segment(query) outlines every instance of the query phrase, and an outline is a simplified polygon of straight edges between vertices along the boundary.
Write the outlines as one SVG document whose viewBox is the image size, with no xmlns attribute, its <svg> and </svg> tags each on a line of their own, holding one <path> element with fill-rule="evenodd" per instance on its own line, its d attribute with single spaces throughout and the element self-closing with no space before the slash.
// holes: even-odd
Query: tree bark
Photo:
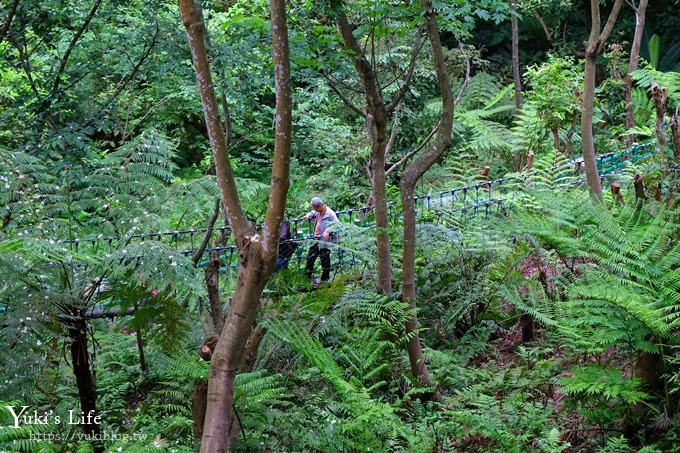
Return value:
<svg viewBox="0 0 680 453">
<path fill-rule="evenodd" d="M 648 0 L 640 0 L 639 5 L 634 9 L 636 22 L 633 40 L 631 46 L 629 64 L 629 68 L 627 73 L 623 80 L 624 87 L 625 105 L 626 114 L 624 123 L 627 130 L 631 129 L 635 126 L 634 121 L 634 114 L 632 102 L 632 72 L 637 71 L 641 43 L 645 22 L 646 11 Z M 631 134 L 627 136 L 626 142 L 629 147 L 633 145 L 635 141 L 635 135 Z"/>
<path fill-rule="evenodd" d="M 601 32 L 600 9 L 598 0 L 591 0 L 591 31 L 585 46 L 585 59 L 583 105 L 581 119 L 581 127 L 583 155 L 587 183 L 591 194 L 599 200 L 603 198 L 602 188 L 599 173 L 597 167 L 593 135 L 593 116 L 596 69 L 596 60 L 606 41 L 611 33 L 621 8 L 623 0 L 616 0 L 603 30 Z"/>
<path fill-rule="evenodd" d="M 422 44 L 420 29 L 417 31 L 411 59 L 404 82 L 390 102 L 386 104 L 373 67 L 366 58 L 364 50 L 353 35 L 353 31 L 340 1 L 335 0 L 333 4 L 336 11 L 336 25 L 345 47 L 351 53 L 354 66 L 364 88 L 366 109 L 359 109 L 347 101 L 335 87 L 334 90 L 352 110 L 361 113 L 364 118 L 368 137 L 371 148 L 371 155 L 367 166 L 371 184 L 376 226 L 377 263 L 377 290 L 389 296 L 392 292 L 392 274 L 390 244 L 388 229 L 388 204 L 386 192 L 386 165 L 388 144 L 396 139 L 396 127 L 393 134 L 387 134 L 389 118 L 402 101 L 410 84 L 415 67 L 417 54 Z"/>
<path fill-rule="evenodd" d="M 560 151 L 561 149 L 559 134 L 559 131 L 557 127 L 552 127 L 551 132 L 553 136 L 553 145 L 556 151 Z"/>
<path fill-rule="evenodd" d="M 392 276 L 390 246 L 390 240 L 387 230 L 388 226 L 385 167 L 388 136 L 387 132 L 389 114 L 373 68 L 366 58 L 363 50 L 355 38 L 350 24 L 342 7 L 338 5 L 336 20 L 337 28 L 345 46 L 352 54 L 353 63 L 364 87 L 367 110 L 363 112 L 368 136 L 371 147 L 371 154 L 368 165 L 373 196 L 376 227 L 378 290 L 388 295 L 392 292 Z"/>
<path fill-rule="evenodd" d="M 224 322 L 224 315 L 220 298 L 219 283 L 219 269 L 221 263 L 217 252 L 212 252 L 208 263 L 205 269 L 205 275 L 204 275 L 213 325 L 214 332 L 218 335 L 222 330 Z"/>
<path fill-rule="evenodd" d="M 534 16 L 541 26 L 544 32 L 547 41 L 552 44 L 553 39 L 552 35 L 543 18 L 535 9 L 533 12 L 533 16 Z"/>
<path fill-rule="evenodd" d="M 78 390 L 81 411 L 86 416 L 91 414 L 92 418 L 86 418 L 86 423 L 82 425 L 83 431 L 87 434 L 93 436 L 101 434 L 101 426 L 97 423 L 93 423 L 92 419 L 98 415 L 96 403 L 97 399 L 95 381 L 92 373 L 88 348 L 87 327 L 87 322 L 83 317 L 71 319 L 69 322 L 68 330 L 71 341 L 70 350 L 73 371 L 75 376 Z M 104 451 L 100 444 L 94 451 Z"/>
<path fill-rule="evenodd" d="M 292 130 L 292 101 L 290 87 L 290 70 L 287 26 L 284 0 L 271 0 L 270 9 L 276 105 L 274 156 L 268 206 L 262 231 L 257 231 L 248 221 L 242 209 L 229 158 L 227 140 L 220 117 L 205 43 L 206 33 L 200 5 L 194 0 L 179 0 L 180 12 L 187 34 L 220 189 L 225 212 L 238 249 L 239 268 L 236 286 L 222 330 L 212 355 L 207 394 L 207 404 L 200 452 L 225 452 L 227 448 L 233 448 L 235 439 L 231 432 L 234 382 L 249 333 L 254 323 L 262 291 L 273 270 L 278 248 L 280 222 L 283 217 L 288 186 Z"/>
<path fill-rule="evenodd" d="M 574 115 L 572 122 L 572 125 L 566 135 L 564 151 L 565 156 L 569 157 L 573 150 L 573 136 L 575 132 L 578 119 L 578 115 Z"/>
<path fill-rule="evenodd" d="M 400 186 L 403 214 L 402 298 L 413 308 L 413 314 L 406 325 L 406 332 L 411 336 L 407 347 L 411 368 L 412 375 L 426 385 L 432 385 L 426 364 L 418 332 L 418 321 L 416 313 L 415 260 L 416 227 L 415 186 L 424 173 L 435 163 L 450 146 L 455 102 L 451 89 L 448 72 L 436 20 L 436 14 L 430 0 L 421 0 L 420 4 L 425 16 L 426 27 L 442 99 L 442 111 L 435 140 L 431 147 L 418 155 L 402 172 Z M 436 391 L 430 396 L 435 400 L 441 400 L 440 392 Z"/>
<path fill-rule="evenodd" d="M 646 198 L 645 193 L 643 177 L 639 174 L 639 173 L 635 175 L 634 180 L 634 188 L 636 200 L 638 202 L 642 201 Z"/>
<path fill-rule="evenodd" d="M 519 323 L 522 336 L 522 342 L 527 343 L 533 341 L 534 337 L 534 330 L 535 324 L 534 320 L 532 316 L 526 313 L 522 313 L 520 316 L 520 323 Z"/>
<path fill-rule="evenodd" d="M 658 149 L 661 150 L 667 146 L 668 144 L 664 128 L 664 122 L 666 111 L 668 97 L 667 94 L 667 90 L 665 87 L 661 87 L 655 82 L 653 82 L 651 88 L 652 96 L 652 100 L 655 107 L 656 117 L 655 123 Z"/>
<path fill-rule="evenodd" d="M 192 397 L 192 408 L 193 430 L 194 438 L 200 441 L 202 437 L 207 404 L 207 396 L 208 384 L 206 380 L 202 379 L 199 379 L 195 381 Z"/>
<path fill-rule="evenodd" d="M 680 142 L 679 119 L 678 110 L 677 108 L 671 117 L 670 127 L 674 146 L 674 156 L 676 160 L 680 160 Z"/>
<path fill-rule="evenodd" d="M 513 79 L 514 83 L 514 93 L 515 105 L 518 110 L 522 107 L 522 92 L 519 57 L 519 38 L 518 34 L 517 5 L 517 0 L 510 0 L 511 13 L 511 35 Z"/>
<path fill-rule="evenodd" d="M 392 275 L 390 241 L 388 230 L 389 221 L 388 214 L 388 204 L 386 190 L 386 180 L 384 152 L 378 151 L 371 159 L 369 166 L 371 173 L 371 184 L 373 195 L 375 221 L 376 225 L 377 266 L 378 291 L 388 295 L 392 294 Z M 377 147 L 382 147 L 382 143 L 377 143 Z"/>
</svg>

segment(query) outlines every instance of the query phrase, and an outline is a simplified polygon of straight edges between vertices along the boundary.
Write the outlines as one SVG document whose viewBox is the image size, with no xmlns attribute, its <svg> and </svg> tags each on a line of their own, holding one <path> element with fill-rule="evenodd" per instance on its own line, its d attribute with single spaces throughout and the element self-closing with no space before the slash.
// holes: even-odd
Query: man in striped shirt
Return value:
<svg viewBox="0 0 680 453">
<path fill-rule="evenodd" d="M 317 256 L 321 258 L 322 269 L 321 282 L 328 281 L 330 277 L 330 249 L 327 243 L 331 241 L 331 233 L 328 229 L 330 222 L 337 222 L 338 219 L 334 211 L 326 205 L 322 199 L 318 197 L 314 197 L 311 201 L 312 210 L 302 218 L 305 220 L 315 220 L 314 237 L 316 241 L 310 246 L 306 263 L 306 275 L 312 279 L 313 269 Z M 315 280 L 313 284 L 319 284 Z"/>
</svg>

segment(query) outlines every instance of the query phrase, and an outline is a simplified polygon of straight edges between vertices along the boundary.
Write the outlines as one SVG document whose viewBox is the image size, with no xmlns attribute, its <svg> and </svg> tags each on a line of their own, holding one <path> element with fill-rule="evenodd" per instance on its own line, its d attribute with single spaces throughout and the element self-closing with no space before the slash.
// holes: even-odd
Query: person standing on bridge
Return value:
<svg viewBox="0 0 680 453">
<path fill-rule="evenodd" d="M 328 230 L 330 222 L 338 222 L 337 214 L 330 208 L 325 203 L 320 197 L 314 197 L 311 201 L 312 211 L 303 217 L 303 220 L 315 220 L 314 235 L 315 242 L 310 246 L 306 262 L 306 274 L 308 278 L 312 278 L 313 274 L 313 268 L 316 261 L 317 257 L 321 257 L 322 273 L 320 282 L 315 280 L 312 284 L 316 285 L 322 282 L 328 281 L 330 277 L 330 268 L 331 266 L 329 242 L 333 239 L 333 234 Z"/>
</svg>

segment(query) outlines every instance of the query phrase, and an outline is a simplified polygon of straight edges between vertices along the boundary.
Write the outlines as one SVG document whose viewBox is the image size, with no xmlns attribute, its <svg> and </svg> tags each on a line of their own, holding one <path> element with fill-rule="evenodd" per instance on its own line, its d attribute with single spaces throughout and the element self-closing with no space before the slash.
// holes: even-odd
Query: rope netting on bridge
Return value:
<svg viewBox="0 0 680 453">
<path fill-rule="evenodd" d="M 528 188 L 528 183 L 538 170 L 533 169 L 527 172 L 511 174 L 503 178 L 488 180 L 479 177 L 477 182 L 457 186 L 438 192 L 415 197 L 417 216 L 419 223 L 450 224 L 451 216 L 457 216 L 456 223 L 487 217 L 491 214 L 502 214 L 511 208 L 520 192 Z M 61 240 L 61 244 L 67 244 L 72 250 L 100 254 L 110 253 L 117 248 L 147 241 L 157 241 L 165 244 L 185 256 L 192 256 L 199 250 L 202 256 L 198 262 L 199 267 L 205 266 L 208 260 L 217 256 L 221 262 L 220 273 L 224 276 L 234 277 L 238 269 L 238 254 L 228 225 L 212 227 L 205 247 L 201 252 L 201 246 L 208 232 L 209 228 L 195 228 L 132 234 L 120 237 L 99 235 L 95 237 Z M 333 277 L 358 267 L 366 268 L 366 261 L 344 240 L 341 227 L 335 240 L 329 242 L 319 241 L 313 234 L 313 221 L 300 218 L 287 219 L 288 231 L 281 236 L 276 270 L 287 269 L 301 271 L 305 270 L 307 250 L 313 244 L 323 243 L 330 251 L 330 269 Z M 636 145 L 621 151 L 604 154 L 597 157 L 597 164 L 602 179 L 626 173 L 626 163 L 635 163 L 652 155 L 655 151 L 653 142 Z M 340 226 L 352 226 L 364 229 L 375 227 L 374 205 L 336 211 Z M 552 169 L 555 185 L 573 186 L 581 184 L 586 180 L 582 177 L 583 159 L 576 159 L 558 164 Z M 397 225 L 402 217 L 398 204 L 388 203 L 389 222 Z M 318 259 L 312 273 L 317 276 L 321 270 Z"/>
</svg>

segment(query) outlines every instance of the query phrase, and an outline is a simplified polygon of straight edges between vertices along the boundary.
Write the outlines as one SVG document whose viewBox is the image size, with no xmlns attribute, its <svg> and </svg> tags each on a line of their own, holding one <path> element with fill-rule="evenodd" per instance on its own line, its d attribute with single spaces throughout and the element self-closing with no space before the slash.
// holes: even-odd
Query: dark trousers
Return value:
<svg viewBox="0 0 680 453">
<path fill-rule="evenodd" d="M 305 272 L 308 277 L 312 278 L 313 268 L 318 256 L 321 259 L 322 271 L 321 281 L 328 281 L 330 277 L 330 269 L 331 265 L 330 254 L 330 249 L 326 248 L 320 248 L 318 243 L 315 243 L 310 246 L 307 257 L 306 264 L 306 268 Z"/>
</svg>

